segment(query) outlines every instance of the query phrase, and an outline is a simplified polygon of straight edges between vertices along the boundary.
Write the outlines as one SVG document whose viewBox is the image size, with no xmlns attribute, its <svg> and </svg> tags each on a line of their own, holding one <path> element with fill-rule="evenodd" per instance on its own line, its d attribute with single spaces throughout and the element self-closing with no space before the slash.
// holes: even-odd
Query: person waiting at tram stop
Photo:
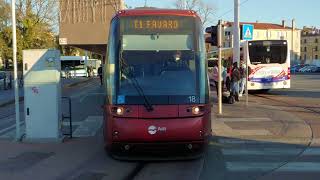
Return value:
<svg viewBox="0 0 320 180">
<path fill-rule="evenodd" d="M 98 75 L 100 79 L 100 84 L 102 87 L 103 83 L 102 70 L 102 63 L 98 69 Z"/>
<path fill-rule="evenodd" d="M 241 61 L 240 70 L 239 68 L 240 72 L 240 86 L 239 93 L 239 97 L 242 97 L 243 94 L 245 89 L 246 83 L 246 63 L 245 65 L 244 61 Z"/>
<path fill-rule="evenodd" d="M 234 62 L 233 65 L 231 77 L 231 96 L 234 96 L 236 101 L 239 101 L 239 83 L 241 78 L 240 73 L 240 71 L 238 67 L 238 63 L 236 62 Z"/>
<path fill-rule="evenodd" d="M 219 70 L 217 61 L 214 61 L 214 66 L 212 70 L 213 71 L 209 71 L 209 77 L 210 81 L 213 81 L 216 89 L 217 97 L 218 95 L 218 90 L 219 74 Z M 221 76 L 221 88 L 223 93 L 224 85 L 224 80 L 226 76 L 226 72 L 224 67 L 222 67 Z"/>
</svg>

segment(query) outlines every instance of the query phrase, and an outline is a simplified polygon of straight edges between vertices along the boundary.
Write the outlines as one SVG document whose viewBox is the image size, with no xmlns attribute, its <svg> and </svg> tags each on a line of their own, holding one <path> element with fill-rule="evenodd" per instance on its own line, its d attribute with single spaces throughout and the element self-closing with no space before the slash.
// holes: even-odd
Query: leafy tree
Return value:
<svg viewBox="0 0 320 180">
<path fill-rule="evenodd" d="M 54 0 L 18 0 L 16 5 L 17 19 L 17 57 L 18 63 L 21 68 L 22 62 L 22 50 L 27 49 L 33 49 L 52 48 L 56 47 L 56 43 L 55 38 L 53 31 L 54 21 L 52 21 L 52 18 L 59 18 L 53 15 L 55 11 L 49 8 L 53 5 Z M 5 0 L 0 0 L 0 55 L 5 62 L 8 63 L 8 61 L 13 59 L 12 48 L 12 35 L 11 20 L 9 15 L 11 10 L 9 4 L 3 1 Z M 2 13 L 6 13 L 6 16 L 2 16 L 1 12 Z"/>
<path fill-rule="evenodd" d="M 10 15 L 10 8 L 9 4 L 4 1 L 5 0 L 0 0 L 0 31 L 5 27 L 7 26 L 9 21 Z"/>
</svg>

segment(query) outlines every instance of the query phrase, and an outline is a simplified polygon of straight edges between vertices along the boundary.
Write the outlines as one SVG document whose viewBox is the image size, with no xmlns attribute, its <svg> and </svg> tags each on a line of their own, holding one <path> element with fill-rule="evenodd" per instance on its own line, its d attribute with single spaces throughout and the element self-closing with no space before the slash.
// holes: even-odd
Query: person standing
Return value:
<svg viewBox="0 0 320 180">
<path fill-rule="evenodd" d="M 212 78 L 214 81 L 214 82 L 216 89 L 217 97 L 218 95 L 218 90 L 219 84 L 218 86 L 219 78 L 219 70 L 218 65 L 216 60 L 214 63 L 214 64 L 212 76 Z M 221 85 L 222 91 L 223 93 L 224 82 L 223 80 L 223 76 L 221 76 L 223 74 L 224 70 L 224 68 L 222 68 L 222 72 L 220 74 L 221 78 Z"/>
<path fill-rule="evenodd" d="M 240 86 L 239 97 L 242 97 L 243 93 L 245 89 L 246 81 L 246 66 L 244 62 L 242 60 L 240 68 L 240 79 L 241 77 L 240 82 Z"/>
<path fill-rule="evenodd" d="M 70 77 L 70 70 L 69 66 L 66 66 L 65 71 L 65 75 L 66 79 L 69 79 Z"/>
<path fill-rule="evenodd" d="M 233 66 L 231 77 L 231 95 L 234 96 L 236 101 L 239 101 L 239 89 L 240 75 L 240 71 L 238 67 L 238 63 L 234 61 Z"/>
<path fill-rule="evenodd" d="M 100 79 L 100 83 L 102 87 L 103 84 L 103 80 L 102 73 L 102 65 L 100 65 L 100 67 L 98 69 L 98 75 Z"/>
<path fill-rule="evenodd" d="M 222 92 L 224 92 L 224 87 L 227 81 L 227 75 L 228 77 L 227 68 L 223 66 L 222 67 Z"/>
</svg>

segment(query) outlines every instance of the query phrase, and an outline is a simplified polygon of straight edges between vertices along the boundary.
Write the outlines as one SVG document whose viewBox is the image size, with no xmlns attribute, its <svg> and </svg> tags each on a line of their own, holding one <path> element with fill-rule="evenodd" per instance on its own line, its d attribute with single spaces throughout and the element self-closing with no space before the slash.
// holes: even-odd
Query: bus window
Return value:
<svg viewBox="0 0 320 180">
<path fill-rule="evenodd" d="M 262 41 L 258 41 L 254 42 L 250 42 L 249 45 L 249 54 L 250 60 L 252 64 L 271 64 L 275 63 L 282 64 L 286 63 L 287 57 L 287 46 L 286 42 L 282 41 L 278 42 Z"/>
</svg>

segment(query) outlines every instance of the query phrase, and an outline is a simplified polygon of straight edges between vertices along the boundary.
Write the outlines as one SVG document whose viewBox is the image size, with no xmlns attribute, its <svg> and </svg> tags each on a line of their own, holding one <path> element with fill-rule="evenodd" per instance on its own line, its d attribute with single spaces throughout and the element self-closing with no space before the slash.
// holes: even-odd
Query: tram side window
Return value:
<svg viewBox="0 0 320 180">
<path fill-rule="evenodd" d="M 205 42 L 205 38 L 203 34 L 203 28 L 202 23 L 200 20 L 196 22 L 199 29 L 198 28 L 199 44 L 199 63 L 198 63 L 200 67 L 200 74 L 199 78 L 203 77 L 207 77 L 207 71 L 208 65 L 206 59 L 206 53 Z M 209 101 L 209 94 L 208 81 L 205 79 L 201 79 L 199 80 L 200 84 L 200 103 L 208 103 Z"/>
<path fill-rule="evenodd" d="M 115 90 L 114 82 L 116 82 L 115 78 L 116 62 L 117 59 L 119 55 L 118 44 L 117 38 L 119 33 L 119 26 L 118 19 L 114 19 L 111 24 L 109 35 L 108 44 L 107 63 L 105 74 L 106 79 L 107 83 L 106 82 L 107 88 L 107 92 L 109 100 L 113 100 L 111 101 L 114 102 L 116 101 Z"/>
</svg>

